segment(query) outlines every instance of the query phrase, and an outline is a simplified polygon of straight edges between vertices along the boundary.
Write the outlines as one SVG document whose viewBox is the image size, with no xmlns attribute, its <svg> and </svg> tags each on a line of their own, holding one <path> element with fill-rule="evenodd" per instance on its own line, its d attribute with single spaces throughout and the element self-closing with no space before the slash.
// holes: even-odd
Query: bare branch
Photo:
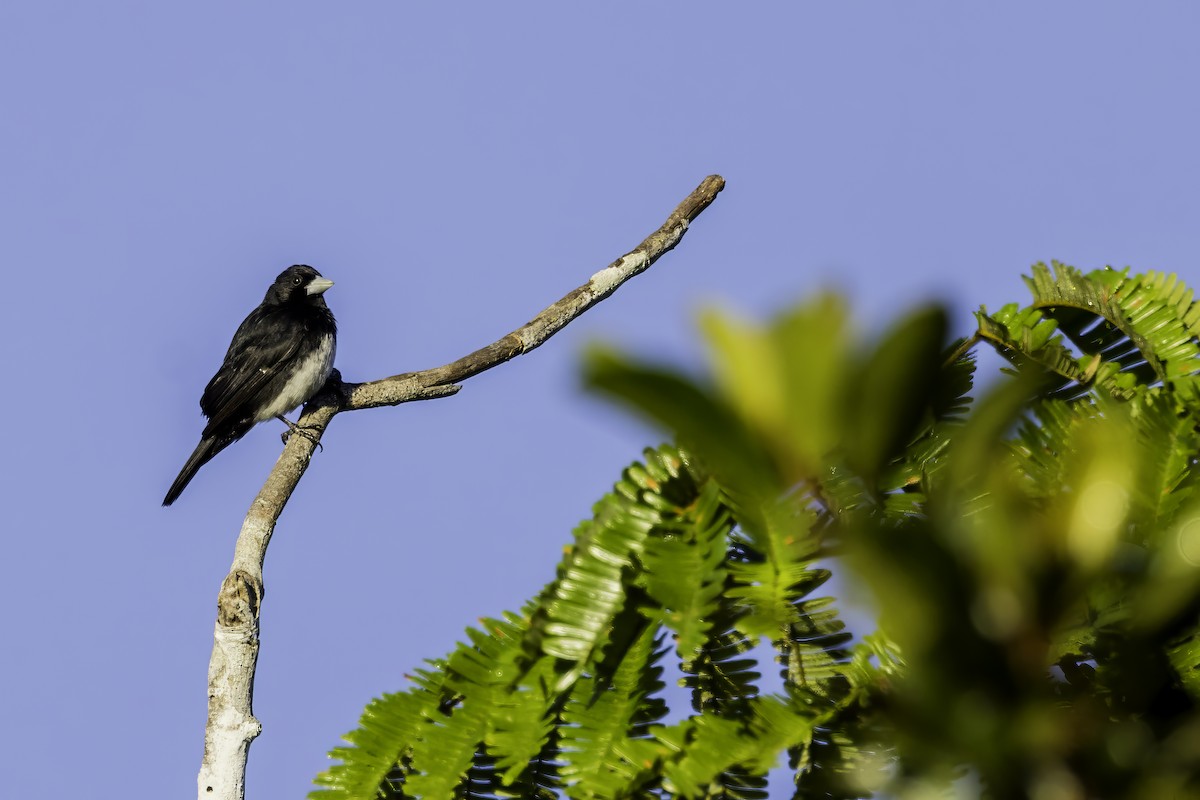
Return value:
<svg viewBox="0 0 1200 800">
<path fill-rule="evenodd" d="M 213 650 L 209 670 L 209 704 L 203 761 L 197 782 L 201 800 L 243 800 L 245 768 L 250 743 L 262 730 L 252 713 L 253 682 L 258 650 L 259 614 L 264 591 L 262 572 L 266 549 L 282 510 L 307 468 L 319 439 L 336 413 L 448 396 L 459 392 L 457 383 L 538 347 L 589 308 L 604 299 L 630 278 L 644 271 L 680 242 L 688 227 L 724 187 L 724 180 L 715 174 L 705 179 L 674 211 L 664 224 L 634 249 L 618 259 L 519 328 L 500 339 L 450 364 L 420 372 L 408 373 L 359 384 L 342 383 L 337 371 L 319 396 L 306 405 L 299 422 L 310 436 L 292 436 L 244 519 L 231 568 L 220 589 Z"/>
</svg>

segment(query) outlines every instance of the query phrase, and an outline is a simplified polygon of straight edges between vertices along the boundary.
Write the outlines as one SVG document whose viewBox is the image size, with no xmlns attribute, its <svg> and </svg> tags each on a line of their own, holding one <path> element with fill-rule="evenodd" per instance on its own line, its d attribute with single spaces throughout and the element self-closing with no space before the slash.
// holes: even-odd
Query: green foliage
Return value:
<svg viewBox="0 0 1200 800">
<path fill-rule="evenodd" d="M 701 322 L 713 363 L 711 380 L 597 349 L 586 360 L 587 385 L 670 431 L 679 444 L 647 450 L 578 527 L 554 579 L 519 613 L 483 621 L 452 654 L 414 675 L 412 689 L 372 702 L 312 797 L 763 798 L 768 769 L 787 762 L 797 798 L 924 797 L 967 779 L 994 797 L 1200 797 L 1200 432 L 1200 310 L 1175 276 L 1104 269 L 1087 274 L 1059 264 L 1033 267 L 1031 305 L 979 311 L 974 336 L 947 342 L 946 313 L 935 306 L 910 313 L 872 343 L 855 339 L 843 303 L 823 295 L 762 326 L 712 311 Z M 824 589 L 835 573 L 870 595 L 880 629 L 852 635 Z M 974 347 L 983 341 L 1010 360 L 1013 373 L 973 403 Z M 783 688 L 764 692 L 764 650 L 774 655 Z M 663 669 L 678 673 L 688 696 L 666 690 Z"/>
</svg>

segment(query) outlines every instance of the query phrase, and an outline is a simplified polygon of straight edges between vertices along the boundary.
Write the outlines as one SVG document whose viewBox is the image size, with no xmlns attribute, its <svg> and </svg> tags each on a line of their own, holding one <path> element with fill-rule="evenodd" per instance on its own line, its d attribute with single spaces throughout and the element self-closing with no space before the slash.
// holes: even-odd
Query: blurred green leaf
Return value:
<svg viewBox="0 0 1200 800">
<path fill-rule="evenodd" d="M 945 348 L 946 328 L 945 311 L 935 307 L 918 311 L 896 324 L 861 362 L 848 386 L 844 401 L 848 422 L 842 442 L 848 465 L 873 484 L 886 463 L 901 454 L 907 444 L 915 438 L 917 425 L 932 406 L 939 392 L 939 381 L 943 370 L 940 357 Z"/>
</svg>

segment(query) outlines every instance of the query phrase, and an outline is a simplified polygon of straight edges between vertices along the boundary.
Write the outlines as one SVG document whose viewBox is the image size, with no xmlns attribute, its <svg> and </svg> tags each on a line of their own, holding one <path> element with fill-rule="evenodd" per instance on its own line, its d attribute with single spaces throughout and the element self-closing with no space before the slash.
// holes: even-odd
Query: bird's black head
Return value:
<svg viewBox="0 0 1200 800">
<path fill-rule="evenodd" d="M 307 265 L 294 265 L 281 272 L 268 291 L 264 302 L 277 305 L 305 303 L 313 305 L 324 306 L 323 293 L 332 286 L 333 282 L 323 278 L 317 270 Z"/>
</svg>

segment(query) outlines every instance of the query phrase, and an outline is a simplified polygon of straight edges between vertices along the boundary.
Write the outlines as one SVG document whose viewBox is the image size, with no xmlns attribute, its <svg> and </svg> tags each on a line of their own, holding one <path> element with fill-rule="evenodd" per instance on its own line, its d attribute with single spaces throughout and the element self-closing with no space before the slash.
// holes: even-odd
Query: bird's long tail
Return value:
<svg viewBox="0 0 1200 800">
<path fill-rule="evenodd" d="M 222 440 L 215 437 L 204 436 L 201 440 L 170 487 L 163 501 L 163 506 L 170 506 L 180 495 L 201 467 L 210 460 L 226 446 L 231 443 L 233 439 Z"/>
</svg>

